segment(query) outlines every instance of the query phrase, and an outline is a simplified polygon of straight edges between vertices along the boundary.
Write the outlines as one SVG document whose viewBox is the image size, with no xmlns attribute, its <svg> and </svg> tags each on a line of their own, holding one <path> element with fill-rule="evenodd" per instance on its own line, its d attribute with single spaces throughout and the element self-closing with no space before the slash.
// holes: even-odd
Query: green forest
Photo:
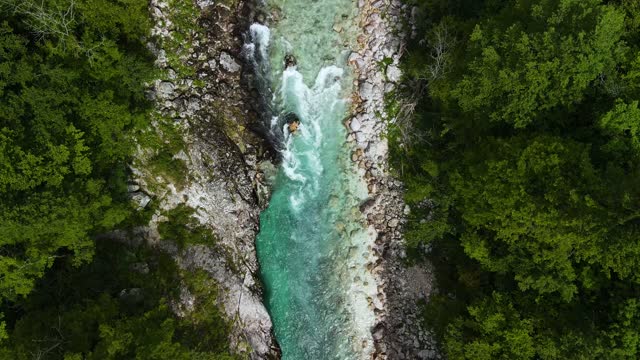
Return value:
<svg viewBox="0 0 640 360">
<path fill-rule="evenodd" d="M 433 328 L 448 359 L 635 359 L 640 357 L 640 89 L 640 1 L 629 0 L 413 0 L 418 9 L 416 33 L 404 59 L 406 93 L 402 103 L 391 105 L 400 118 L 392 133 L 394 165 L 407 186 L 406 201 L 413 207 L 407 239 L 417 260 L 426 255 L 436 264 L 439 292 L 424 308 L 424 322 Z"/>
<path fill-rule="evenodd" d="M 135 147 L 134 137 L 149 126 L 151 105 L 145 97 L 147 82 L 157 77 L 154 58 L 146 48 L 151 25 L 147 0 L 0 0 L 0 182 L 0 359 L 230 359 L 227 337 L 230 328 L 215 304 L 215 288 L 204 274 L 184 276 L 170 257 L 142 246 L 124 246 L 108 239 L 96 241 L 98 234 L 141 223 L 148 214 L 138 213 L 127 196 L 128 166 Z M 181 288 L 180 283 L 199 299 L 191 316 L 179 318 L 169 309 Z"/>
<path fill-rule="evenodd" d="M 405 75 L 396 99 L 389 99 L 389 112 L 398 118 L 389 135 L 393 168 L 406 186 L 405 201 L 412 207 L 406 237 L 411 262 L 431 261 L 435 266 L 438 291 L 421 309 L 423 323 L 434 331 L 443 355 L 452 360 L 640 359 L 640 6 L 638 0 L 410 0 L 416 27 L 403 61 Z M 185 274 L 169 255 L 142 245 L 126 245 L 100 235 L 146 223 L 151 213 L 135 209 L 126 191 L 136 139 L 147 137 L 153 106 L 145 95 L 151 81 L 161 76 L 147 45 L 152 25 L 147 0 L 0 0 L 0 359 L 143 359 L 234 359 L 227 342 L 231 324 L 217 308 L 215 283 L 203 272 Z M 190 210 L 179 206 L 158 229 L 164 236 L 178 239 L 178 247 L 215 240 L 193 223 Z M 181 318 L 172 309 L 184 288 L 197 297 L 192 314 Z"/>
</svg>

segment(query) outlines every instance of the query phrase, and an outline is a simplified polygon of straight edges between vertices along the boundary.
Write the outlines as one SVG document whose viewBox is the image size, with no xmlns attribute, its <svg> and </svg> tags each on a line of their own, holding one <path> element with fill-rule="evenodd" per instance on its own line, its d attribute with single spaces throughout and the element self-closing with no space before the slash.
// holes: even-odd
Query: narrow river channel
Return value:
<svg viewBox="0 0 640 360">
<path fill-rule="evenodd" d="M 360 30 L 357 24 L 357 3 L 351 0 L 268 0 L 265 5 L 272 18 L 268 26 L 252 24 L 250 50 L 254 55 L 266 86 L 264 96 L 271 110 L 268 127 L 278 141 L 281 158 L 269 206 L 261 215 L 261 231 L 257 240 L 257 249 L 266 291 L 266 303 L 274 324 L 275 333 L 285 360 L 364 359 L 374 350 L 370 331 L 375 318 L 369 303 L 376 292 L 376 284 L 366 268 L 366 258 L 371 234 L 367 233 L 359 206 L 367 197 L 367 189 L 350 160 L 351 147 L 346 141 L 347 132 L 343 124 L 350 111 L 350 99 L 353 92 L 353 75 L 347 61 Z"/>
</svg>

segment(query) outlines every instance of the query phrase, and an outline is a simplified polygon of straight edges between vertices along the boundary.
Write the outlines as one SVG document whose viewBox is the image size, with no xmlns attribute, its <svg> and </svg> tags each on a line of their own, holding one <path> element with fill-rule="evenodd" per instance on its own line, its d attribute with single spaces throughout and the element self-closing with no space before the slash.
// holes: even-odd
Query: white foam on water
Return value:
<svg viewBox="0 0 640 360">
<path fill-rule="evenodd" d="M 322 68 L 319 72 L 314 85 L 314 89 L 324 89 L 331 88 L 335 86 L 340 87 L 339 81 L 344 74 L 344 69 L 333 65 Z"/>
<path fill-rule="evenodd" d="M 254 23 L 250 26 L 251 42 L 256 45 L 259 52 L 263 59 L 268 59 L 268 51 L 270 40 L 271 33 L 270 29 L 266 26 L 258 23 Z"/>
<path fill-rule="evenodd" d="M 283 108 L 294 112 L 302 117 L 309 114 L 309 107 L 310 89 L 305 85 L 302 74 L 298 72 L 295 67 L 289 67 L 283 71 L 280 92 L 280 97 L 282 100 L 282 106 Z"/>
<path fill-rule="evenodd" d="M 296 67 L 290 67 L 284 70 L 282 74 L 282 80 L 280 88 L 280 98 L 282 102 L 282 107 L 298 114 L 302 125 L 307 125 L 307 127 L 301 126 L 298 132 L 304 140 L 312 140 L 309 145 L 319 150 L 322 144 L 323 136 L 322 127 L 325 113 L 333 113 L 337 105 L 343 104 L 345 100 L 341 98 L 342 87 L 340 81 L 344 73 L 343 69 L 333 65 L 321 69 L 316 78 L 313 86 L 311 89 L 305 84 L 302 73 L 298 72 Z"/>
<path fill-rule="evenodd" d="M 285 174 L 290 180 L 295 181 L 302 183 L 306 183 L 307 178 L 298 172 L 297 173 L 298 167 L 298 163 L 297 158 L 291 157 L 290 161 L 284 162 L 282 166 Z"/>
<path fill-rule="evenodd" d="M 276 126 L 277 126 L 279 118 L 279 116 L 272 116 L 270 124 L 270 129 L 274 130 Z"/>
<path fill-rule="evenodd" d="M 316 175 L 319 176 L 321 175 L 324 169 L 320 158 L 318 153 L 312 151 L 308 151 L 303 154 L 307 159 L 307 162 L 309 165 L 310 170 Z"/>
<path fill-rule="evenodd" d="M 292 209 L 298 212 L 300 211 L 304 202 L 304 194 L 303 194 L 298 191 L 297 191 L 289 196 L 289 201 Z"/>
<path fill-rule="evenodd" d="M 247 43 L 243 45 L 243 53 L 245 57 L 246 57 L 250 60 L 255 60 L 255 49 L 256 47 L 254 43 Z"/>
<path fill-rule="evenodd" d="M 281 165 L 284 171 L 284 174 L 290 179 L 297 182 L 306 183 L 306 177 L 297 171 L 300 166 L 299 158 L 292 149 L 293 138 L 287 133 L 286 146 L 282 153 L 282 163 Z M 285 130 L 284 131 L 288 133 L 287 125 L 285 125 Z"/>
</svg>

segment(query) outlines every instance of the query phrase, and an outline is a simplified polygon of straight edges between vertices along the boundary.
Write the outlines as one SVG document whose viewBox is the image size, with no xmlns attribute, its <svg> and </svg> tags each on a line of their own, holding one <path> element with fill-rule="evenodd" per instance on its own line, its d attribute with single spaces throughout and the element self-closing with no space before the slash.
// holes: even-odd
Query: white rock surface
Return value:
<svg viewBox="0 0 640 360">
<path fill-rule="evenodd" d="M 226 52 L 221 52 L 219 60 L 220 65 L 227 71 L 233 73 L 237 72 L 241 69 L 241 65 L 229 54 Z"/>
<path fill-rule="evenodd" d="M 355 118 L 351 121 L 350 125 L 350 129 L 355 132 L 359 131 L 361 127 L 360 121 L 356 118 Z"/>
<path fill-rule="evenodd" d="M 164 81 L 163 82 L 159 82 L 156 87 L 157 91 L 157 94 L 160 99 L 171 99 L 174 94 L 174 92 L 176 87 L 173 83 Z"/>
<path fill-rule="evenodd" d="M 394 83 L 397 83 L 400 79 L 402 74 L 400 69 L 395 65 L 389 65 L 387 68 L 386 73 L 388 80 Z"/>
</svg>

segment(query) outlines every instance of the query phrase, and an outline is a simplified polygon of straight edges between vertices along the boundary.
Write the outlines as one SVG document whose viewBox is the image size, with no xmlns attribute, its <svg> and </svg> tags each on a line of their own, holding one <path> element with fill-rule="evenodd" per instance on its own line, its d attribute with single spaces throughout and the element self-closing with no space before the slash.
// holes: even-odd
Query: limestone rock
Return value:
<svg viewBox="0 0 640 360">
<path fill-rule="evenodd" d="M 219 60 L 220 65 L 227 71 L 231 73 L 233 73 L 237 72 L 241 69 L 241 65 L 229 54 L 228 53 L 223 51 L 220 55 Z"/>
<path fill-rule="evenodd" d="M 291 67 L 293 67 L 297 65 L 297 61 L 294 55 L 290 54 L 287 54 L 285 57 L 285 69 Z"/>
<path fill-rule="evenodd" d="M 146 194 L 143 192 L 138 191 L 136 192 L 130 193 L 130 197 L 133 202 L 138 206 L 138 209 L 142 209 L 146 208 L 149 203 L 151 202 L 151 198 Z"/>
<path fill-rule="evenodd" d="M 196 2 L 198 6 L 202 9 L 204 9 L 210 6 L 214 5 L 214 1 L 212 0 L 197 0 Z"/>
<path fill-rule="evenodd" d="M 174 93 L 176 87 L 173 83 L 164 81 L 166 82 L 160 82 L 157 86 L 156 91 L 157 89 L 157 96 L 161 99 L 171 99 Z"/>
<path fill-rule="evenodd" d="M 351 120 L 350 127 L 352 131 L 356 132 L 360 130 L 361 129 L 361 125 L 360 121 L 356 118 L 355 118 Z"/>
<path fill-rule="evenodd" d="M 402 75 L 401 71 L 397 66 L 393 65 L 389 65 L 387 68 L 386 73 L 387 77 L 391 82 L 396 83 L 401 79 L 401 75 Z"/>
<path fill-rule="evenodd" d="M 293 134 L 296 133 L 300 125 L 300 122 L 298 121 L 294 121 L 288 124 L 288 128 L 289 132 Z"/>
<path fill-rule="evenodd" d="M 360 84 L 359 93 L 360 97 L 364 100 L 368 100 L 372 98 L 373 96 L 373 84 L 372 84 L 368 82 L 364 82 Z"/>
<path fill-rule="evenodd" d="M 152 36 L 160 40 L 147 46 L 157 58 L 156 64 L 167 73 L 168 81 L 156 80 L 151 100 L 155 100 L 157 111 L 163 119 L 174 119 L 185 132 L 181 132 L 184 142 L 183 150 L 171 155 L 184 163 L 183 174 L 167 174 L 184 178 L 181 182 L 143 165 L 159 149 L 140 149 L 136 159 L 143 163 L 132 170 L 133 181 L 139 188 L 131 187 L 129 196 L 141 208 L 147 206 L 152 198 L 157 202 L 158 212 L 154 214 L 149 225 L 135 232 L 145 241 L 169 254 L 184 271 L 204 270 L 216 284 L 217 302 L 225 316 L 232 321 L 229 338 L 231 351 L 243 358 L 260 359 L 277 358 L 279 352 L 272 333 L 272 325 L 262 300 L 255 246 L 261 204 L 256 196 L 261 186 L 266 193 L 269 175 L 256 167 L 263 159 L 254 150 L 268 148 L 263 140 L 248 130 L 256 127 L 255 110 L 249 87 L 239 78 L 242 66 L 234 56 L 242 51 L 244 40 L 242 36 L 248 20 L 243 18 L 249 5 L 245 2 L 234 2 L 229 6 L 214 0 L 195 0 L 197 19 L 190 20 L 204 22 L 206 32 L 193 28 L 192 39 L 183 49 L 170 48 L 172 55 L 193 71 L 185 72 L 179 68 L 171 69 L 165 45 L 176 41 L 176 27 L 171 20 L 175 10 L 168 0 L 149 0 L 150 13 L 154 20 Z M 201 245 L 180 250 L 169 241 L 159 241 L 158 223 L 167 220 L 161 214 L 178 206 L 186 206 L 194 210 L 194 220 L 214 234 L 217 241 L 215 248 Z M 194 299 L 185 288 L 171 308 L 178 315 L 187 314 Z M 265 178 L 261 185 L 260 176 Z"/>
</svg>

